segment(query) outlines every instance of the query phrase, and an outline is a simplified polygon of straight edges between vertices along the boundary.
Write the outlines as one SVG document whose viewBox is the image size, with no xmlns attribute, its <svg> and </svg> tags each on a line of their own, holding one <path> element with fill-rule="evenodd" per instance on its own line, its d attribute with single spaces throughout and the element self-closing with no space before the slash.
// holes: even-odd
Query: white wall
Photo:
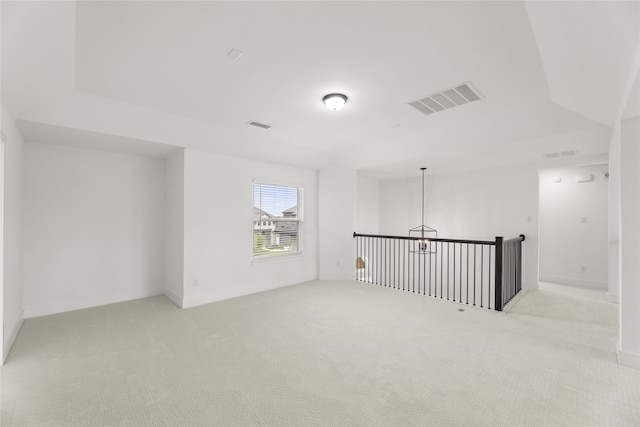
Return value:
<svg viewBox="0 0 640 427">
<path fill-rule="evenodd" d="M 353 280 L 355 276 L 355 258 L 353 232 L 355 231 L 356 185 L 357 178 L 356 171 L 337 165 L 320 168 L 318 189 L 319 193 L 319 253 L 318 262 L 319 280 Z"/>
<path fill-rule="evenodd" d="M 608 273 L 608 297 L 609 301 L 619 303 L 619 291 L 620 287 L 619 268 L 619 231 L 620 209 L 620 126 L 619 122 L 614 129 L 612 135 L 609 153 L 609 173 L 608 206 L 608 232 L 609 246 L 608 260 L 609 264 Z"/>
<path fill-rule="evenodd" d="M 183 307 L 188 307 L 289 285 L 316 279 L 317 211 L 317 171 L 247 160 L 208 153 L 186 150 L 185 154 L 184 211 L 184 275 L 185 281 Z M 303 243 L 303 254 L 253 261 L 253 235 L 252 226 L 253 204 L 253 179 L 270 183 L 302 187 L 304 192 Z"/>
<path fill-rule="evenodd" d="M 619 363 L 640 369 L 640 303 L 640 134 L 640 117 L 621 121 L 620 139 L 621 143 L 620 170 L 621 179 L 620 196 L 620 229 L 619 233 L 620 245 L 620 340 L 618 344 L 618 357 Z"/>
<path fill-rule="evenodd" d="M 184 220 L 184 151 L 180 150 L 168 157 L 165 162 L 165 294 L 177 305 L 181 306 L 184 295 L 184 231 L 185 227 Z"/>
<path fill-rule="evenodd" d="M 12 118 L 3 105 L 0 125 L 5 137 L 4 184 L 4 209 L 3 292 L 3 360 L 5 360 L 24 320 L 23 303 L 23 230 L 23 139 Z"/>
<path fill-rule="evenodd" d="M 49 314 L 160 294 L 164 287 L 164 160 L 110 153 L 60 146 L 25 143 L 24 252 L 25 313 L 27 317 Z"/>
<path fill-rule="evenodd" d="M 480 240 L 494 240 L 497 235 L 507 239 L 526 234 L 526 240 L 523 244 L 523 286 L 533 288 L 537 287 L 537 216 L 538 194 L 538 168 L 534 165 L 528 166 L 506 167 L 455 173 L 425 175 L 425 225 L 435 228 L 438 232 L 438 237 Z M 382 182 L 380 186 L 380 234 L 399 235 L 408 235 L 408 230 L 421 224 L 421 177 L 417 175 L 412 178 Z"/>
<path fill-rule="evenodd" d="M 0 339 L 0 366 L 2 366 L 6 358 L 4 351 L 4 288 L 3 282 L 4 278 L 4 228 L 4 181 L 4 145 L 6 136 L 3 130 L 4 114 L 5 108 L 2 104 L 2 84 L 0 83 L 0 211 L 0 285 L 0 318 L 3 323 Z M 1 75 L 2 65 L 2 55 L 0 55 L 0 82 L 2 81 Z M 0 25 L 2 21 L 1 17 L 2 8 L 0 5 Z M 1 34 L 0 30 L 0 50 L 2 45 Z"/>
<path fill-rule="evenodd" d="M 539 197 L 539 272 L 541 281 L 577 286 L 598 290 L 607 291 L 608 271 L 608 188 L 609 182 L 605 175 L 608 171 L 608 164 L 601 164 L 540 170 Z M 593 180 L 589 182 L 576 182 L 578 176 L 592 176 Z"/>
<path fill-rule="evenodd" d="M 379 234 L 379 203 L 380 185 L 378 181 L 358 176 L 356 186 L 356 212 L 355 231 L 361 234 Z"/>
</svg>

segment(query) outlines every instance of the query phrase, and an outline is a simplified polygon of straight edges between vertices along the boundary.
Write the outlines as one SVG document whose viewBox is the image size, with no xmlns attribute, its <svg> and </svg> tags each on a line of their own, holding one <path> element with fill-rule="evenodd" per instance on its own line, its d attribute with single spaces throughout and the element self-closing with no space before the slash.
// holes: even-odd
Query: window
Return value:
<svg viewBox="0 0 640 427">
<path fill-rule="evenodd" d="M 253 212 L 253 252 L 254 258 L 275 256 L 285 254 L 298 253 L 302 252 L 302 188 L 260 183 L 254 183 L 253 188 L 254 203 Z"/>
</svg>

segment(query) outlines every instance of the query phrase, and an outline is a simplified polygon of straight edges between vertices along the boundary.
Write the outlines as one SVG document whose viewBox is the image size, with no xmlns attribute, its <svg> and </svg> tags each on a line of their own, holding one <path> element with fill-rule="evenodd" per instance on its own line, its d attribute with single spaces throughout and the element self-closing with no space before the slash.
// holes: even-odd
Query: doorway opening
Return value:
<svg viewBox="0 0 640 427">
<path fill-rule="evenodd" d="M 4 164 L 5 142 L 5 134 L 0 129 L 0 319 L 2 322 L 2 330 L 0 334 L 0 367 L 4 364 L 5 355 L 4 350 L 5 335 L 4 328 L 4 246 L 4 170 L 5 172 Z"/>
<path fill-rule="evenodd" d="M 608 163 L 580 166 L 570 166 L 539 171 L 539 278 L 540 282 L 573 287 L 584 290 L 607 292 L 609 247 L 608 238 Z"/>
</svg>

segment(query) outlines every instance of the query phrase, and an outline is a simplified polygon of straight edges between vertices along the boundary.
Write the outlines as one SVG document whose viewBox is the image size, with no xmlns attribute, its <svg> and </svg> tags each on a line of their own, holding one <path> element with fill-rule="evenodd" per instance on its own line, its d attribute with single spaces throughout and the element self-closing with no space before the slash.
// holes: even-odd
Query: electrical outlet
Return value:
<svg viewBox="0 0 640 427">
<path fill-rule="evenodd" d="M 581 266 L 580 268 L 580 272 L 582 273 L 586 273 L 587 271 L 587 266 Z"/>
<path fill-rule="evenodd" d="M 584 224 L 587 223 L 587 217 L 580 217 L 580 223 Z"/>
<path fill-rule="evenodd" d="M 198 287 L 199 285 L 199 283 L 197 279 L 193 279 L 192 283 L 193 287 Z"/>
</svg>

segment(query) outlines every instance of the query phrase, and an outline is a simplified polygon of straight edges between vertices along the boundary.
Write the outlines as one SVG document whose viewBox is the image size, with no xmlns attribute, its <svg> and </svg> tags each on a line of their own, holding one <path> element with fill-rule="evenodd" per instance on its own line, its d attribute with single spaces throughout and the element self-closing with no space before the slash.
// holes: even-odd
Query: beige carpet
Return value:
<svg viewBox="0 0 640 427">
<path fill-rule="evenodd" d="M 460 426 L 640 426 L 640 371 L 618 366 L 614 352 L 617 329 L 616 305 L 546 292 L 528 292 L 506 314 L 465 306 L 355 282 L 313 282 L 184 310 L 178 309 L 162 296 L 27 320 L 2 371 L 1 426 L 287 426 Z"/>
</svg>

